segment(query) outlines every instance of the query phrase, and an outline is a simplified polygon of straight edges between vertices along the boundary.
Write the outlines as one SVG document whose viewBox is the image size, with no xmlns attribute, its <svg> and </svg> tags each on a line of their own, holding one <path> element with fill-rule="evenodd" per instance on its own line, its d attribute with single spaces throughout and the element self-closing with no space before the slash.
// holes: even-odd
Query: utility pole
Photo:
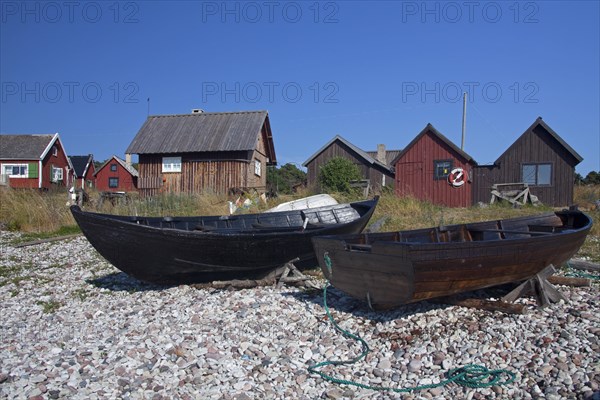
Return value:
<svg viewBox="0 0 600 400">
<path fill-rule="evenodd" d="M 462 126 L 462 131 L 461 150 L 465 151 L 464 150 L 465 143 L 466 127 L 466 110 L 467 98 L 467 94 L 465 91 L 463 94 L 463 105 Z"/>
</svg>

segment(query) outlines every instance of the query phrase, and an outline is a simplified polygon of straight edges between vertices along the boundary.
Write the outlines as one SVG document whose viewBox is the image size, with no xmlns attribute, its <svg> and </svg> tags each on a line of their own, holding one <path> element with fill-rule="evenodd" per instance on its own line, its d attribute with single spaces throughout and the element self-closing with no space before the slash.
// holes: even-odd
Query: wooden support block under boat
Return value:
<svg viewBox="0 0 600 400">
<path fill-rule="evenodd" d="M 575 277 L 570 277 L 553 275 L 548 278 L 548 282 L 552 284 L 568 286 L 575 287 L 591 287 L 591 279 Z"/>
<path fill-rule="evenodd" d="M 502 298 L 502 301 L 509 302 L 513 302 L 517 299 L 533 293 L 539 307 L 545 307 L 551 303 L 555 303 L 561 300 L 567 301 L 564 297 L 547 279 L 556 272 L 554 266 L 550 265 L 530 279 L 522 283 L 509 293 Z"/>
<path fill-rule="evenodd" d="M 280 289 L 284 284 L 307 288 L 321 288 L 318 284 L 312 281 L 312 278 L 303 274 L 297 268 L 293 263 L 300 260 L 296 258 L 286 263 L 283 267 L 277 268 L 275 271 L 271 271 L 268 275 L 261 279 L 252 279 L 240 280 L 238 279 L 222 281 L 215 281 L 207 283 L 200 283 L 189 285 L 198 289 L 208 288 L 219 289 L 247 289 L 257 287 L 274 285 Z"/>
</svg>

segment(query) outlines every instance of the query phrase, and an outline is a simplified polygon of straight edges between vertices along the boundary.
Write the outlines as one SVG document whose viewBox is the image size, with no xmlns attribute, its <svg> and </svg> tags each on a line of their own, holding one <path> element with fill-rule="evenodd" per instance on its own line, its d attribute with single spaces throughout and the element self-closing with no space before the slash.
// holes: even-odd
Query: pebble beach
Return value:
<svg viewBox="0 0 600 400">
<path fill-rule="evenodd" d="M 0 336 L 0 398 L 13 399 L 549 399 L 600 399 L 600 298 L 598 283 L 588 287 L 557 286 L 567 300 L 539 310 L 532 299 L 518 299 L 519 303 L 527 304 L 528 312 L 520 316 L 428 302 L 421 302 L 385 312 L 373 312 L 359 302 L 330 287 L 327 302 L 339 327 L 363 338 L 372 351 L 356 364 L 323 367 L 323 373 L 364 385 L 399 389 L 439 383 L 449 370 L 472 364 L 509 371 L 516 375 L 513 383 L 483 388 L 470 388 L 454 384 L 402 394 L 331 383 L 308 371 L 309 366 L 331 359 L 348 360 L 361 354 L 361 345 L 337 333 L 325 314 L 322 291 L 292 287 L 262 287 L 240 290 L 199 289 L 189 286 L 163 287 L 142 283 L 120 272 L 96 253 L 84 237 L 17 248 L 11 244 L 20 238 L 18 233 L 0 232 L 1 309 Z"/>
</svg>

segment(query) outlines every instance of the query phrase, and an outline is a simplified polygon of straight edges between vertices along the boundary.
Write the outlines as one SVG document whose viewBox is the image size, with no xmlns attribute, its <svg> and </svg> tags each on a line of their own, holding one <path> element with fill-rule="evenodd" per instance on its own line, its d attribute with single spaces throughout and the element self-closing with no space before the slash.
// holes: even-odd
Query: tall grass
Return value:
<svg viewBox="0 0 600 400">
<path fill-rule="evenodd" d="M 388 220 L 382 229 L 387 230 L 396 230 L 415 229 L 443 225 L 447 225 L 488 220 L 501 219 L 533 214 L 548 211 L 548 207 L 539 207 L 527 206 L 520 208 L 514 208 L 506 204 L 496 204 L 483 207 L 475 206 L 467 208 L 451 208 L 433 204 L 410 197 L 400 198 L 390 194 L 382 196 L 372 221 L 384 217 Z"/>
<path fill-rule="evenodd" d="M 518 209 L 505 205 L 494 205 L 485 207 L 449 208 L 422 201 L 409 197 L 400 198 L 391 193 L 384 193 L 381 197 L 372 222 L 384 217 L 388 221 L 383 225 L 382 230 L 400 230 L 494 219 L 500 219 L 548 211 L 552 209 L 544 206 L 536 207 L 529 206 Z M 0 192 L 0 224 L 8 229 L 29 232 L 56 232 L 62 227 L 75 225 L 67 204 L 67 195 L 63 192 L 40 192 L 36 190 L 15 190 L 3 188 Z M 237 196 L 232 196 L 213 194 L 165 194 L 150 198 L 130 197 L 127 201 L 120 199 L 113 204 L 107 200 L 100 204 L 98 193 L 90 193 L 91 200 L 84 208 L 89 211 L 125 215 L 169 216 L 202 215 L 223 215 L 229 212 L 228 202 L 237 200 Z M 594 186 L 576 186 L 575 191 L 575 202 L 588 212 L 597 222 L 592 231 L 593 235 L 600 236 L 600 210 L 594 210 L 596 200 L 600 198 L 600 185 Z M 281 196 L 264 203 L 255 195 L 251 206 L 240 212 L 259 212 L 283 202 L 307 196 L 312 193 L 304 192 L 294 195 Z M 333 197 L 340 202 L 346 202 L 360 200 L 360 194 L 347 194 L 333 193 Z"/>
<path fill-rule="evenodd" d="M 0 188 L 0 228 L 37 233 L 59 231 L 61 227 L 75 226 L 76 224 L 69 210 L 68 197 L 66 192 L 60 191 L 42 192 L 35 190 Z M 99 193 L 93 191 L 90 195 L 90 202 L 84 206 L 86 211 L 123 215 L 168 216 L 209 215 L 224 215 L 229 213 L 229 201 L 235 202 L 239 197 L 233 196 L 210 194 L 164 194 L 150 198 L 141 198 L 135 195 L 120 199 L 116 199 L 112 202 L 107 200 L 101 201 Z M 251 207 L 243 208 L 238 212 L 260 212 L 285 200 L 280 199 L 267 205 L 256 196 L 251 198 L 252 202 Z"/>
<path fill-rule="evenodd" d="M 597 204 L 596 202 L 600 201 L 600 185 L 576 185 L 574 189 L 574 201 L 581 209 L 586 210 L 593 210 L 598 208 Z"/>
<path fill-rule="evenodd" d="M 75 222 L 67 206 L 67 194 L 55 192 L 41 193 L 36 190 L 15 190 L 8 188 L 0 188 L 0 224 L 10 230 L 17 230 L 27 232 L 51 232 L 59 230 L 62 226 L 74 226 Z"/>
<path fill-rule="evenodd" d="M 223 195 L 209 194 L 200 195 L 198 194 L 171 194 L 167 193 L 158 196 L 143 198 L 136 196 L 125 199 L 120 199 L 112 203 L 108 201 L 92 203 L 84 208 L 89 211 L 95 211 L 99 212 L 123 215 L 164 216 L 212 215 L 220 215 L 228 213 L 228 197 Z"/>
<path fill-rule="evenodd" d="M 574 203 L 591 216 L 594 221 L 594 225 L 591 231 L 591 235 L 599 237 L 595 244 L 596 248 L 594 252 L 598 255 L 598 259 L 600 259 L 600 235 L 600 206 L 598 203 L 600 200 L 600 185 L 576 185 L 574 191 Z M 588 241 L 585 242 L 589 244 Z"/>
</svg>

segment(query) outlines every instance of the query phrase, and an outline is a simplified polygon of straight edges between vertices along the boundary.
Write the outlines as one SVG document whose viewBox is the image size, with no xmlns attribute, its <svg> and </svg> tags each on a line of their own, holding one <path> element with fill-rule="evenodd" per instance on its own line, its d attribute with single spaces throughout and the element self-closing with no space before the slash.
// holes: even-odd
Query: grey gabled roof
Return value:
<svg viewBox="0 0 600 400">
<path fill-rule="evenodd" d="M 93 156 L 90 154 L 83 156 L 69 156 L 72 165 L 75 173 L 75 178 L 80 178 L 84 176 L 86 172 L 87 167 L 93 162 Z"/>
<path fill-rule="evenodd" d="M 249 151 L 254 150 L 262 127 L 268 117 L 267 111 L 245 111 L 241 112 L 206 112 L 189 114 L 149 116 L 125 152 L 131 154 L 158 154 L 219 151 Z"/>
<path fill-rule="evenodd" d="M 394 165 L 392 163 L 402 150 L 387 150 L 386 148 L 386 154 L 385 152 L 386 160 L 386 164 L 391 167 Z M 367 154 L 374 158 L 377 158 L 377 151 L 366 151 Z"/>
<path fill-rule="evenodd" d="M 16 160 L 20 159 L 27 160 L 38 160 L 42 158 L 45 152 L 58 134 L 3 134 L 0 137 L 0 159 L 12 159 Z"/>
<path fill-rule="evenodd" d="M 543 121 L 541 116 L 539 116 L 526 131 L 509 146 L 506 151 L 501 154 L 496 161 L 498 164 L 502 158 L 515 146 L 523 136 L 530 132 L 532 132 L 535 127 L 539 125 L 543 127 L 546 132 L 557 141 L 560 145 L 564 147 L 567 152 L 573 156 L 575 160 L 579 163 L 583 160 L 583 157 L 580 155 L 569 145 L 551 128 Z"/>
<path fill-rule="evenodd" d="M 430 132 L 451 148 L 454 151 L 462 157 L 468 162 L 473 162 L 474 166 L 478 164 L 472 157 L 457 146 L 451 141 L 437 130 L 431 123 L 428 123 L 424 129 L 401 151 L 393 161 L 394 166 L 400 158 L 411 148 L 428 132 Z"/>
<path fill-rule="evenodd" d="M 302 165 L 305 167 L 326 149 L 330 146 L 336 141 L 338 141 L 344 144 L 357 154 L 360 157 L 364 159 L 367 163 L 378 166 L 391 171 L 391 167 L 382 163 L 375 158 L 370 155 L 350 142 L 339 135 L 337 135 L 330 140 L 305 161 Z"/>
</svg>

